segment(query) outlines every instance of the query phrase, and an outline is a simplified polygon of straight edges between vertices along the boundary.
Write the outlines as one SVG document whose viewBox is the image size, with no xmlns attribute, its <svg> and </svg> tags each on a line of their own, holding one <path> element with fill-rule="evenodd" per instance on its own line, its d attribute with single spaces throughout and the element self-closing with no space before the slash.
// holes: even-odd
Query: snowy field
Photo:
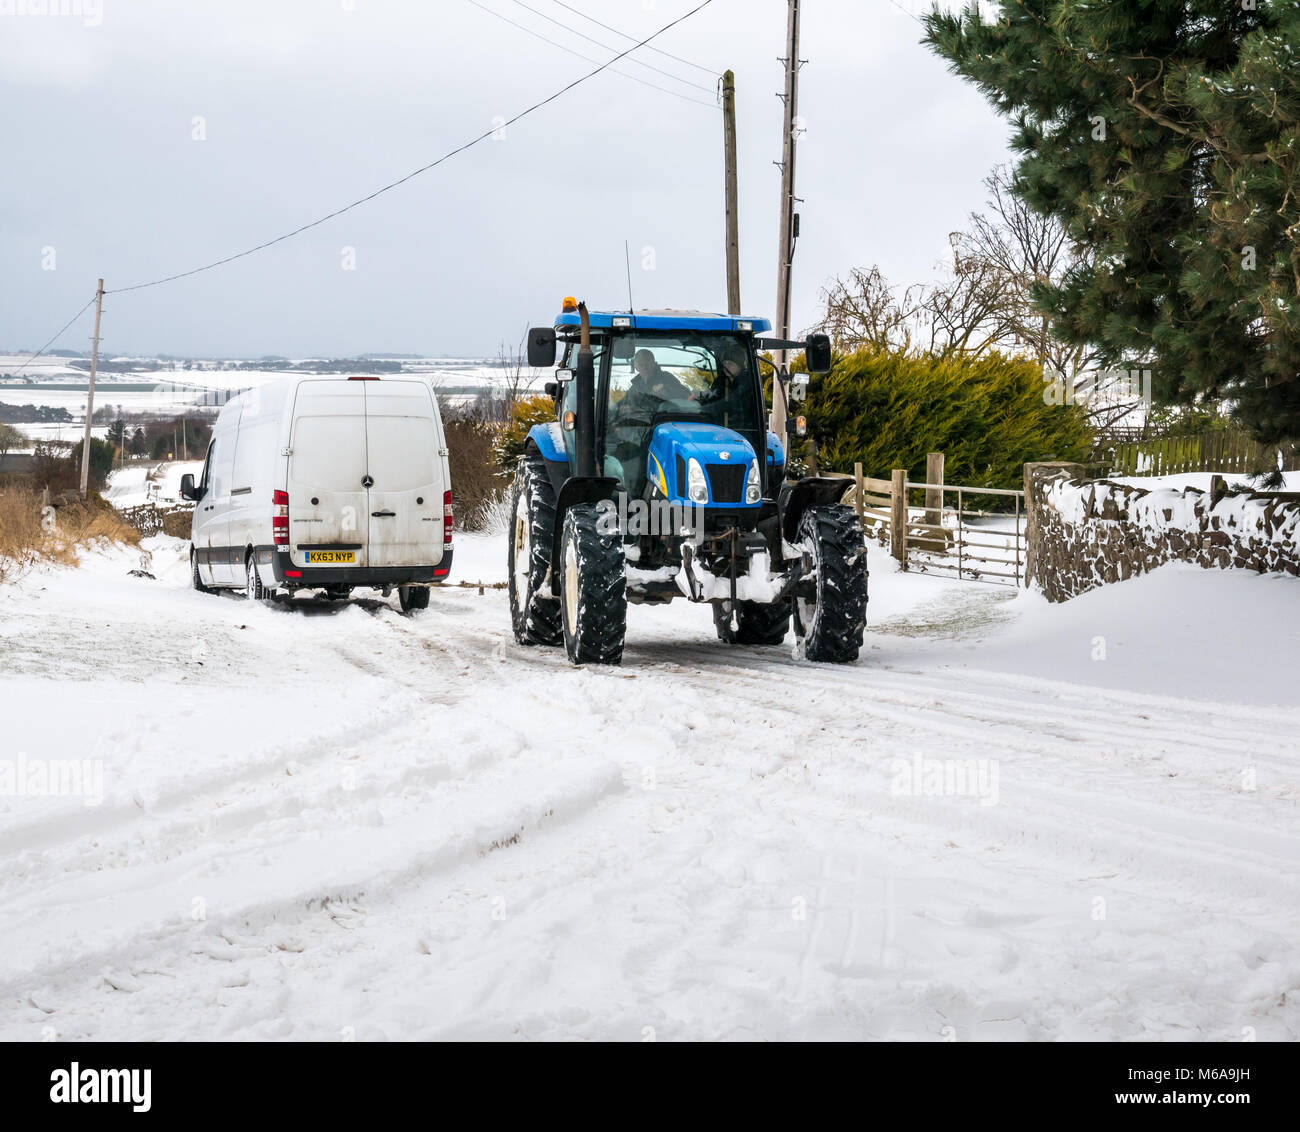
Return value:
<svg viewBox="0 0 1300 1132">
<path fill-rule="evenodd" d="M 212 417 L 230 395 L 290 376 L 278 370 L 166 370 L 99 374 L 96 382 L 95 411 L 112 408 L 122 415 L 168 417 L 200 413 Z M 40 358 L 22 373 L 34 383 L 0 381 L 0 404 L 64 408 L 75 418 L 69 423 L 14 423 L 30 441 L 78 441 L 84 436 L 87 372 L 70 367 L 65 359 Z M 445 404 L 457 404 L 471 399 L 473 392 L 504 388 L 505 376 L 501 368 L 472 359 L 401 359 L 408 376 L 426 377 L 441 394 Z M 26 359 L 24 355 L 0 355 L 0 378 L 17 370 Z M 530 388 L 540 390 L 544 376 L 536 370 Z M 94 426 L 92 435 L 104 439 L 108 424 Z"/>
<path fill-rule="evenodd" d="M 269 607 L 190 591 L 184 541 L 149 542 L 151 580 L 129 576 L 141 555 L 117 549 L 0 589 L 0 695 L 10 776 L 0 803 L 0 1039 L 686 1038 L 1238 1040 L 1300 1038 L 1300 777 L 1294 673 L 1300 658 L 1300 583 L 1178 566 L 1056 606 L 994 586 L 899 574 L 873 549 L 871 627 L 858 665 L 811 666 L 781 649 L 724 648 L 699 607 L 631 608 L 624 666 L 573 671 L 558 651 L 515 646 L 503 590 L 442 587 L 425 612 L 403 618 L 393 598 Z M 501 580 L 505 550 L 499 538 L 457 536 L 456 579 Z M 16 773 L 70 759 L 88 760 L 74 794 L 16 793 Z"/>
</svg>

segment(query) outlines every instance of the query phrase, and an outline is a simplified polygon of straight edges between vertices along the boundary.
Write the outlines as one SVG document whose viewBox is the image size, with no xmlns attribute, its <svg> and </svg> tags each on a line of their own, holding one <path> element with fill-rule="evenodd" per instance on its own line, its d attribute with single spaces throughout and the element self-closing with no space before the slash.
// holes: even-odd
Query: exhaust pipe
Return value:
<svg viewBox="0 0 1300 1132">
<path fill-rule="evenodd" d="M 575 372 L 576 394 L 575 419 L 575 474 L 582 477 L 596 477 L 595 442 L 595 389 L 593 356 L 591 348 L 589 314 L 584 301 L 578 304 L 580 319 L 580 345 Z"/>
</svg>

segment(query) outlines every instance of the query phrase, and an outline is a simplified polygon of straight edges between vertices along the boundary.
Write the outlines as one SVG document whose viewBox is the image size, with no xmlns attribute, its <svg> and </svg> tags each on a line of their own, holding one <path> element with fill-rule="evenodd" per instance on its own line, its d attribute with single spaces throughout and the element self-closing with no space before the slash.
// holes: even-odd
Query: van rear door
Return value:
<svg viewBox="0 0 1300 1132">
<path fill-rule="evenodd" d="M 368 564 L 373 567 L 411 567 L 435 565 L 442 561 L 444 489 L 440 437 L 432 391 L 425 382 L 385 379 L 366 382 L 368 471 L 374 483 L 369 492 Z"/>
<path fill-rule="evenodd" d="M 369 520 L 365 384 L 345 380 L 304 381 L 298 386 L 291 434 L 288 477 L 291 559 L 295 566 L 336 565 L 363 567 L 368 565 Z"/>
</svg>

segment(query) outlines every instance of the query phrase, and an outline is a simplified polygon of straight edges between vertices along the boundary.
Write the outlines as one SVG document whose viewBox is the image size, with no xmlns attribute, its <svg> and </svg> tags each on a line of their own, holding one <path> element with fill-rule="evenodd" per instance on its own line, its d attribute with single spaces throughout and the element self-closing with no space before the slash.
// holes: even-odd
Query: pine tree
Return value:
<svg viewBox="0 0 1300 1132">
<path fill-rule="evenodd" d="M 1153 368 L 1156 399 L 1163 403 L 1223 402 L 1265 444 L 1300 438 L 1300 0 L 1000 0 L 998 17 L 985 20 L 973 5 L 958 16 L 936 11 L 926 17 L 926 42 L 1013 123 L 1016 192 L 1039 212 L 1063 220 L 1071 237 L 1095 254 L 1056 286 L 1040 285 L 1034 298 L 1073 343 L 1096 343 L 1106 366 Z"/>
</svg>

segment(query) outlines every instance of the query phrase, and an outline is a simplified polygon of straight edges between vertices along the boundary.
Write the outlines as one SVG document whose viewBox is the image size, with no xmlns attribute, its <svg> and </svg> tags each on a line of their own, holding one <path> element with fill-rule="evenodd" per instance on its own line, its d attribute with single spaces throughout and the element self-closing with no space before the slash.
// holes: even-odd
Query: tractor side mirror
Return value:
<svg viewBox="0 0 1300 1132">
<path fill-rule="evenodd" d="M 535 368 L 547 368 L 555 365 L 556 351 L 556 338 L 554 327 L 530 328 L 527 338 L 527 352 L 529 366 Z"/>
<path fill-rule="evenodd" d="M 187 473 L 182 476 L 180 484 L 180 494 L 182 498 L 191 501 L 197 502 L 200 497 L 200 493 L 196 488 L 193 474 Z"/>
<path fill-rule="evenodd" d="M 810 334 L 806 340 L 805 350 L 808 372 L 814 374 L 825 374 L 830 372 L 832 367 L 832 357 L 831 344 L 828 336 L 824 334 Z"/>
</svg>

